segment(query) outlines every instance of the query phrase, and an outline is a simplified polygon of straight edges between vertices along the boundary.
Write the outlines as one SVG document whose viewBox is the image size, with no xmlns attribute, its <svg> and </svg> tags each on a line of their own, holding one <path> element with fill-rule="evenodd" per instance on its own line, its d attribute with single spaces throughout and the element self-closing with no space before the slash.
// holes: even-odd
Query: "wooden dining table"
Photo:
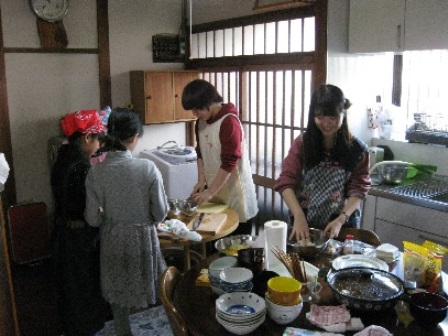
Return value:
<svg viewBox="0 0 448 336">
<path fill-rule="evenodd" d="M 174 301 L 175 306 L 186 321 L 189 334 L 196 336 L 226 336 L 233 335 L 218 323 L 215 317 L 215 301 L 219 296 L 212 291 L 210 287 L 197 286 L 195 282 L 201 270 L 208 268 L 211 262 L 224 255 L 217 253 L 210 256 L 184 273 L 175 290 Z M 407 327 L 399 321 L 394 309 L 383 312 L 371 312 L 351 311 L 352 317 L 360 317 L 365 327 L 372 325 L 376 325 L 384 327 L 395 336 L 448 336 L 448 317 L 436 327 L 430 330 L 421 327 L 414 321 Z M 304 302 L 303 308 L 299 316 L 291 323 L 287 325 L 280 325 L 276 323 L 267 316 L 263 324 L 249 335 L 281 336 L 287 327 L 294 327 L 303 329 L 325 331 L 310 323 L 306 317 L 306 313 L 310 311 L 310 303 Z M 317 305 L 339 305 L 334 296 L 321 271 L 318 280 L 323 285 Z M 403 277 L 403 262 L 399 260 L 391 265 L 391 272 L 401 278 Z M 326 260 L 318 259 L 312 260 L 313 264 L 322 266 Z M 443 273 L 444 290 L 447 285 L 447 276 Z M 352 335 L 357 332 L 347 331 L 343 335 Z"/>
</svg>

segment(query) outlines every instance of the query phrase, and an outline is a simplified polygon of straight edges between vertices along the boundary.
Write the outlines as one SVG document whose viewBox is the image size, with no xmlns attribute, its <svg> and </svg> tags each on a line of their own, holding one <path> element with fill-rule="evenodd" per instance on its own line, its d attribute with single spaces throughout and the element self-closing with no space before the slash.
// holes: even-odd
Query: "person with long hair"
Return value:
<svg viewBox="0 0 448 336">
<path fill-rule="evenodd" d="M 223 104 L 223 99 L 212 84 L 202 79 L 197 79 L 187 84 L 183 91 L 182 98 L 182 105 L 185 110 L 191 110 L 198 119 L 195 125 L 198 178 L 198 182 L 194 187 L 190 197 L 200 205 L 205 202 L 210 201 L 227 205 L 239 214 L 239 226 L 232 234 L 251 234 L 252 228 L 252 220 L 258 212 L 258 207 L 248 154 L 249 155 L 237 109 L 232 103 Z"/>
<path fill-rule="evenodd" d="M 308 123 L 306 131 L 298 136 L 293 142 L 288 153 L 283 162 L 281 173 L 273 188 L 280 193 L 290 212 L 293 223 L 291 238 L 295 236 L 298 240 L 310 238 L 309 227 L 322 229 L 327 236 L 331 238 L 337 237 L 342 226 L 349 227 L 358 227 L 359 207 L 371 184 L 369 173 L 369 157 L 366 144 L 351 133 L 348 126 L 347 117 L 347 111 L 352 104 L 344 95 L 341 89 L 334 85 L 326 84 L 318 87 L 313 94 L 309 108 Z"/>
<path fill-rule="evenodd" d="M 61 322 L 62 334 L 69 336 L 91 336 L 103 328 L 107 315 L 107 304 L 101 296 L 99 261 L 98 230 L 87 225 L 84 216 L 86 200 L 85 180 L 91 165 L 89 160 L 91 156 L 97 152 L 106 130 L 96 110 L 81 110 L 67 115 L 60 121 L 67 140 L 60 148 L 51 172 L 51 183 L 55 205 L 55 224 L 51 241 L 57 299 L 57 307 Z"/>
<path fill-rule="evenodd" d="M 166 266 L 160 247 L 156 227 L 167 215 L 168 206 L 161 174 L 153 162 L 147 159 L 133 157 L 132 152 L 143 133 L 142 123 L 138 114 L 132 110 L 125 108 L 114 108 L 109 116 L 107 137 L 104 143 L 104 150 L 108 151 L 106 159 L 102 162 L 93 166 L 89 172 L 86 180 L 87 200 L 85 216 L 88 223 L 95 227 L 100 227 L 100 241 L 101 288 L 103 296 L 111 305 L 116 333 L 118 336 L 132 335 L 129 319 L 131 308 L 143 308 L 159 303 L 158 282 Z"/>
</svg>

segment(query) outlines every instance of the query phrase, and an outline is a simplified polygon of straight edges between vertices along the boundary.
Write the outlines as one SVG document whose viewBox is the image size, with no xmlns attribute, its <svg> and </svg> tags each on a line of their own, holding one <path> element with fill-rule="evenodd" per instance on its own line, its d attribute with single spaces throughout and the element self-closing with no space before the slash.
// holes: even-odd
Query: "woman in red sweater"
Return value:
<svg viewBox="0 0 448 336">
<path fill-rule="evenodd" d="M 238 213 L 240 224 L 234 234 L 251 234 L 251 219 L 258 213 L 258 209 L 255 191 L 243 128 L 238 117 L 238 112 L 232 103 L 223 104 L 223 99 L 214 86 L 205 80 L 198 79 L 191 82 L 183 89 L 182 102 L 184 109 L 191 110 L 198 119 L 195 126 L 195 130 L 197 142 L 196 153 L 197 151 L 198 183 L 194 186 L 191 196 L 199 205 L 205 202 L 210 201 L 227 205 Z"/>
</svg>

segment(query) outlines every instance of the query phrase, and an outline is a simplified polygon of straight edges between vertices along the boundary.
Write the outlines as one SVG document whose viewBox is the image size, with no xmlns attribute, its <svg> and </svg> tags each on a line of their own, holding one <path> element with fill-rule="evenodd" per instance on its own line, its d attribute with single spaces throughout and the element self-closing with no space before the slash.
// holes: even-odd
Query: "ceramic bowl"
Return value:
<svg viewBox="0 0 448 336">
<path fill-rule="evenodd" d="M 248 292 L 252 291 L 253 287 L 253 283 L 250 281 L 244 284 L 241 284 L 237 286 L 231 285 L 221 283 L 220 286 L 220 287 L 224 293 L 239 292 Z"/>
<path fill-rule="evenodd" d="M 274 277 L 268 280 L 267 285 L 267 291 L 269 295 L 270 300 L 275 303 L 281 305 L 291 305 L 295 304 L 298 300 L 301 294 L 301 290 L 302 284 L 297 280 L 293 278 L 284 276 L 277 276 L 279 277 Z"/>
<path fill-rule="evenodd" d="M 222 289 L 226 292 L 247 291 L 252 289 L 252 283 L 253 275 L 252 271 L 246 268 L 240 267 L 233 267 L 222 270 L 220 274 L 220 284 Z"/>
<path fill-rule="evenodd" d="M 216 316 L 217 321 L 228 331 L 233 334 L 238 335 L 245 335 L 249 334 L 253 332 L 261 325 L 262 325 L 265 320 L 265 315 L 263 315 L 257 322 L 248 324 L 242 323 L 229 323 L 224 321 L 218 316 Z"/>
<path fill-rule="evenodd" d="M 409 308 L 411 314 L 419 325 L 425 328 L 434 327 L 446 318 L 448 309 L 448 299 L 438 294 L 426 292 L 419 292 L 411 295 Z"/>
<path fill-rule="evenodd" d="M 266 293 L 266 301 L 267 313 L 270 318 L 275 322 L 282 325 L 288 324 L 294 321 L 300 314 L 302 310 L 303 306 L 303 302 L 301 301 L 294 305 L 284 306 L 286 305 L 280 305 L 273 302 L 269 299 L 269 293 Z"/>
<path fill-rule="evenodd" d="M 262 313 L 266 311 L 266 306 L 265 299 L 258 295 L 254 293 L 248 292 L 233 292 L 231 293 L 226 293 L 221 295 L 215 302 L 216 309 L 223 313 L 227 316 L 235 317 L 239 316 L 243 316 L 249 317 L 254 314 Z"/>
<path fill-rule="evenodd" d="M 245 324 L 247 325 L 256 323 L 260 321 L 266 314 L 266 309 L 262 310 L 259 312 L 252 314 L 244 314 L 240 315 L 234 314 L 228 314 L 216 309 L 216 316 L 220 318 L 222 322 L 236 324 L 242 325 Z M 246 313 L 246 311 L 243 312 Z"/>
<path fill-rule="evenodd" d="M 237 266 L 238 262 L 237 258 L 232 256 L 227 256 L 216 259 L 211 263 L 210 264 L 208 269 L 209 271 L 209 276 L 219 279 L 221 271 L 228 268 Z"/>
</svg>

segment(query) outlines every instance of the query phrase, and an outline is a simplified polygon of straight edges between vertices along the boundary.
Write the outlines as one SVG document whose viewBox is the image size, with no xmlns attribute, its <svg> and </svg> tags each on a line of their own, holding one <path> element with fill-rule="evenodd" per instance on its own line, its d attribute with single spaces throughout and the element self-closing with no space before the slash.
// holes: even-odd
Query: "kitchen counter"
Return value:
<svg viewBox="0 0 448 336">
<path fill-rule="evenodd" d="M 440 185 L 441 193 L 445 193 L 448 188 L 448 182 L 433 178 L 431 179 L 416 179 L 410 179 L 399 185 L 384 185 L 386 184 L 372 186 L 369 192 L 369 195 L 385 198 L 409 204 L 428 208 L 445 212 L 448 212 L 448 197 L 447 201 L 428 198 L 427 194 L 423 192 L 419 194 L 414 195 L 404 192 L 407 188 L 412 188 L 409 186 L 417 186 L 432 185 Z M 434 195 L 430 193 L 430 198 Z"/>
<path fill-rule="evenodd" d="M 410 241 L 419 244 L 429 240 L 448 247 L 448 198 L 441 201 L 433 199 L 437 194 L 448 195 L 448 182 L 444 180 L 433 179 L 424 180 L 412 179 L 401 185 L 384 185 L 372 186 L 369 193 L 363 201 L 363 214 L 361 218 L 361 228 L 372 230 L 381 238 L 381 242 L 393 244 L 403 250 L 403 241 Z M 443 269 L 448 269 L 448 258 L 444 258 Z"/>
</svg>

